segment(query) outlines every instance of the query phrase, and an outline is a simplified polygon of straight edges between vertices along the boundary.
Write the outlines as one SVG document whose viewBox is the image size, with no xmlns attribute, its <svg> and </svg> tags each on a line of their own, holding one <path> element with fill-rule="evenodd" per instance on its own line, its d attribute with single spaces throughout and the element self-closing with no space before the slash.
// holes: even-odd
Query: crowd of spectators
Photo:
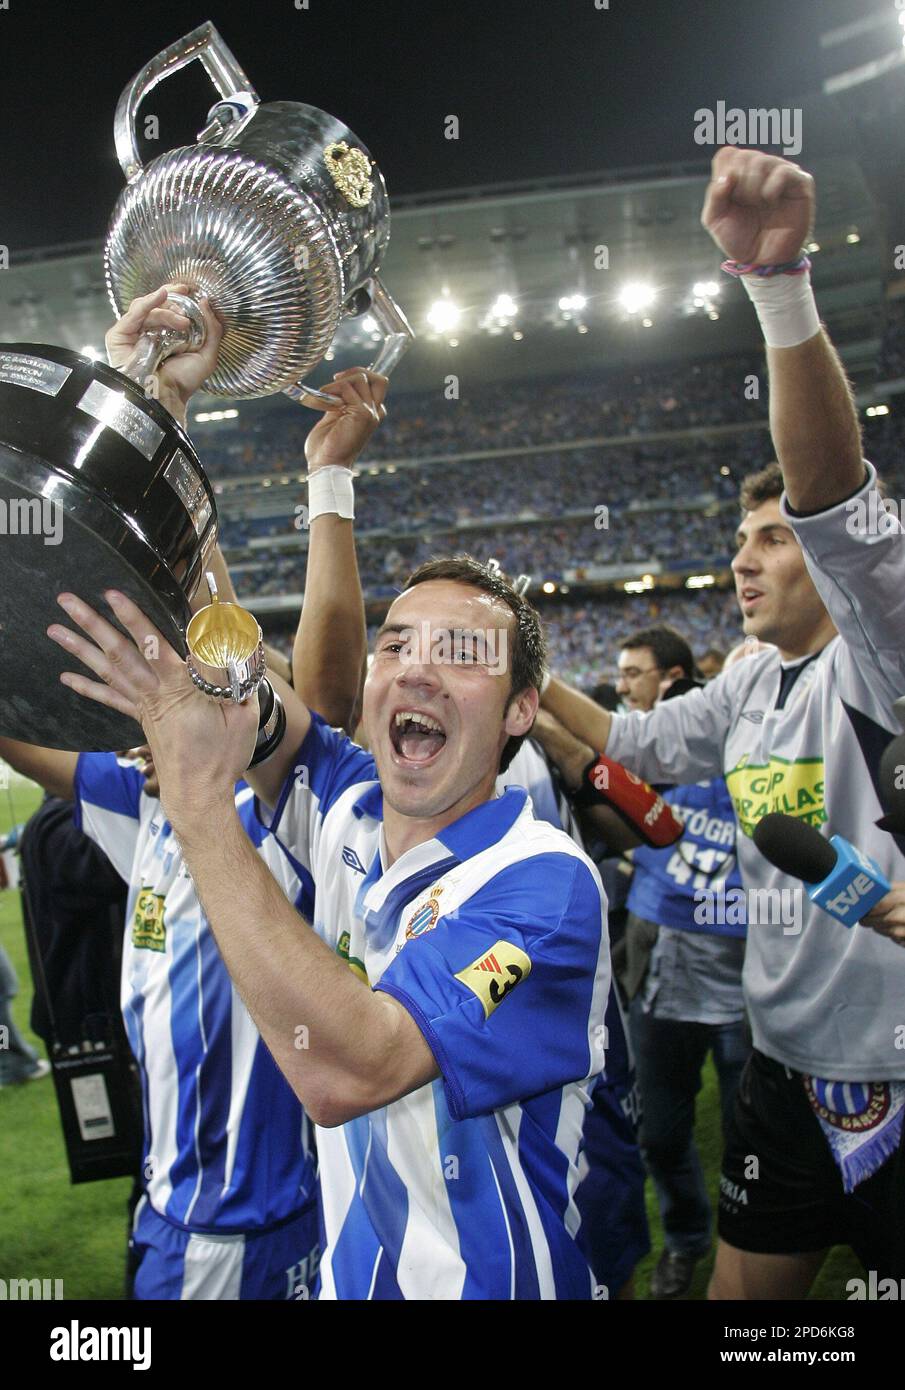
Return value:
<svg viewBox="0 0 905 1390">
<path fill-rule="evenodd" d="M 448 399 L 442 384 L 431 393 L 412 393 L 394 399 L 389 416 L 369 446 L 368 460 L 424 459 L 480 451 L 554 445 L 589 438 L 615 438 L 689 427 L 744 422 L 763 414 L 762 406 L 746 386 L 753 374 L 765 379 L 762 359 L 735 357 L 694 363 L 556 379 L 471 387 L 462 382 L 458 398 Z M 256 411 L 243 410 L 234 428 L 221 427 L 203 438 L 205 465 L 213 478 L 262 473 L 297 473 L 304 468 L 304 442 L 312 421 L 307 412 L 287 408 Z"/>
<path fill-rule="evenodd" d="M 536 582 L 581 582 L 593 566 L 649 564 L 657 559 L 665 566 L 726 565 L 731 555 L 738 511 L 725 505 L 712 514 L 691 510 L 669 509 L 610 517 L 608 527 L 597 529 L 593 515 L 577 522 L 524 525 L 504 524 L 468 533 L 451 530 L 416 530 L 412 535 L 394 537 L 392 541 L 359 539 L 357 548 L 362 585 L 369 597 L 388 597 L 397 592 L 408 572 L 430 557 L 465 550 L 483 559 L 496 558 L 507 574 L 530 574 Z M 302 592 L 306 557 L 302 549 L 272 556 L 255 569 L 233 569 L 240 596 L 249 601 L 256 595 Z"/>
<path fill-rule="evenodd" d="M 535 595 L 545 582 L 580 589 L 592 566 L 648 567 L 658 560 L 665 569 L 722 568 L 730 561 L 738 518 L 735 502 L 740 478 L 773 457 L 768 431 L 750 427 L 716 439 L 704 435 L 651 439 L 656 431 L 765 420 L 767 404 L 744 390 L 758 362 L 729 359 L 645 371 L 633 370 L 585 379 L 484 386 L 455 400 L 411 394 L 396 399 L 390 416 L 368 447 L 356 486 L 358 550 L 363 587 L 369 599 L 392 599 L 413 567 L 434 555 L 463 551 L 497 560 L 508 574 L 530 574 Z M 306 559 L 305 535 L 298 518 L 306 497 L 299 473 L 310 415 L 273 410 L 242 418 L 238 427 L 203 442 L 206 466 L 213 481 L 238 473 L 286 473 L 275 513 L 260 518 L 249 513 L 261 485 L 221 493 L 221 539 L 243 600 L 253 607 L 255 596 L 302 592 Z M 668 596 L 661 589 L 656 596 L 597 599 L 570 597 L 549 608 L 549 633 L 556 664 L 582 684 L 611 676 L 620 635 L 648 621 L 670 621 L 697 647 L 730 646 L 741 634 L 734 597 L 707 590 Z M 865 420 L 865 453 L 877 466 L 900 516 L 905 516 L 905 420 L 893 401 L 890 414 Z M 881 376 L 905 373 L 905 305 L 890 308 L 880 367 Z M 571 441 L 631 436 L 630 444 L 565 446 Z M 491 460 L 467 455 L 502 449 L 514 452 Z M 264 537 L 291 544 L 248 546 Z M 535 446 L 547 452 L 518 453 Z"/>
</svg>

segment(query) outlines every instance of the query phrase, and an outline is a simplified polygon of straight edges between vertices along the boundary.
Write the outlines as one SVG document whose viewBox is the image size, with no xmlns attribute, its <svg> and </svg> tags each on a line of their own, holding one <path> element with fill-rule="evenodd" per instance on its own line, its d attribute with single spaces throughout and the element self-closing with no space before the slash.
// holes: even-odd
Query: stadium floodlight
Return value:
<svg viewBox="0 0 905 1390">
<path fill-rule="evenodd" d="M 642 321 L 642 327 L 649 328 L 653 326 L 653 320 L 649 317 L 645 317 Z"/>
<path fill-rule="evenodd" d="M 853 245 L 859 244 L 861 239 L 857 228 L 853 228 L 846 234 L 846 244 Z"/>
<path fill-rule="evenodd" d="M 558 304 L 559 309 L 564 313 L 580 312 L 587 307 L 587 298 L 582 294 L 577 292 L 572 294 L 560 297 Z"/>
<path fill-rule="evenodd" d="M 618 296 L 618 301 L 627 314 L 633 314 L 650 307 L 656 298 L 656 293 L 652 286 L 641 282 L 629 282 L 621 289 Z"/>
<path fill-rule="evenodd" d="M 708 313 L 708 318 L 711 320 L 718 320 L 720 316 L 718 311 L 712 307 Z"/>
<path fill-rule="evenodd" d="M 720 293 L 721 287 L 719 283 L 714 281 L 709 281 L 705 282 L 696 282 L 693 287 L 692 291 L 696 305 L 701 301 L 714 299 Z"/>
<path fill-rule="evenodd" d="M 699 589 L 713 585 L 716 577 L 712 574 L 703 574 L 701 575 L 692 575 L 687 578 L 685 582 L 686 587 L 690 589 Z"/>
<path fill-rule="evenodd" d="M 556 585 L 551 581 L 545 581 L 542 586 L 542 591 L 547 594 L 553 594 L 556 590 Z"/>
<path fill-rule="evenodd" d="M 878 404 L 880 405 L 868 406 L 865 413 L 869 417 L 884 416 L 890 414 L 890 408 L 888 404 Z"/>
<path fill-rule="evenodd" d="M 513 332 L 512 337 L 514 341 L 522 341 L 524 336 L 522 332 L 518 330 Z"/>
<path fill-rule="evenodd" d="M 805 250 L 807 254 L 812 255 L 820 251 L 820 245 L 816 240 L 812 240 L 805 244 Z"/>
<path fill-rule="evenodd" d="M 445 297 L 434 301 L 427 315 L 428 324 L 436 333 L 441 334 L 450 332 L 458 325 L 461 315 L 461 309 L 450 299 Z"/>
<path fill-rule="evenodd" d="M 492 317 L 501 322 L 514 318 L 518 312 L 518 306 L 510 294 L 502 293 L 497 298 L 490 311 Z"/>
</svg>

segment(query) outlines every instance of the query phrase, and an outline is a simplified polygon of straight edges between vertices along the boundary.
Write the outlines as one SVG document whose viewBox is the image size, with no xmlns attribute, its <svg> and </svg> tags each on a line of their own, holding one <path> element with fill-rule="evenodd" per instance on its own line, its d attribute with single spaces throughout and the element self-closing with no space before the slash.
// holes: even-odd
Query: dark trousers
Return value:
<svg viewBox="0 0 905 1390">
<path fill-rule="evenodd" d="M 695 1101 L 701 1086 L 702 1070 L 707 1054 L 712 1050 L 719 1083 L 724 1137 L 743 1068 L 751 1052 L 747 1023 L 708 1024 L 658 1019 L 642 1010 L 639 997 L 631 1005 L 630 1022 L 642 1108 L 642 1118 L 639 1137 L 643 1159 L 656 1189 L 667 1250 L 697 1258 L 710 1250 L 712 1213 L 700 1160 L 694 1142 Z"/>
</svg>

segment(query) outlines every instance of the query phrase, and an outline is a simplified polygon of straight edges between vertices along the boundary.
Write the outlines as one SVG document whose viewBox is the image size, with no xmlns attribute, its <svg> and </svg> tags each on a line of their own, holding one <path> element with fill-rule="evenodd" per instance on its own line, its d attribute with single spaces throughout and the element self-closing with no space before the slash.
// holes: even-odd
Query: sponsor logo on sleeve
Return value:
<svg viewBox="0 0 905 1390">
<path fill-rule="evenodd" d="M 134 948 L 163 952 L 166 948 L 166 931 L 164 919 L 164 911 L 165 897 L 148 888 L 143 888 L 138 895 L 132 923 L 132 943 Z"/>
<path fill-rule="evenodd" d="M 347 930 L 342 932 L 337 943 L 336 952 L 349 966 L 356 975 L 365 983 L 369 983 L 366 969 L 363 962 L 350 954 L 351 937 L 349 931 Z"/>
<path fill-rule="evenodd" d="M 481 956 L 464 969 L 456 974 L 456 978 L 475 994 L 482 1004 L 487 1019 L 502 1001 L 531 971 L 531 961 L 527 954 L 511 942 L 499 939 L 488 953 Z"/>
</svg>

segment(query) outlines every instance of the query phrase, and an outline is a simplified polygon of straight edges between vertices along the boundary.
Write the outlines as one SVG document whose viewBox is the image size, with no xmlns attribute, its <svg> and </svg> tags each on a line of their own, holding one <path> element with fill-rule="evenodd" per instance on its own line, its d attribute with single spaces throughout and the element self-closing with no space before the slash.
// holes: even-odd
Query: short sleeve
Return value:
<svg viewBox="0 0 905 1390">
<path fill-rule="evenodd" d="M 286 778 L 272 814 L 259 801 L 257 811 L 263 825 L 278 839 L 279 843 L 310 870 L 313 863 L 315 837 L 329 809 L 348 788 L 360 783 L 365 784 L 377 780 L 376 767 L 372 756 L 332 727 L 320 716 L 311 711 L 311 725 Z"/>
<path fill-rule="evenodd" d="M 140 825 L 140 809 L 144 778 L 135 766 L 117 758 L 114 753 L 82 753 L 77 760 L 74 781 L 74 806 L 73 819 L 76 826 L 92 839 L 107 856 L 120 876 L 128 883 L 131 878 Z"/>
<path fill-rule="evenodd" d="M 549 852 L 505 868 L 459 908 L 439 920 L 436 927 L 407 942 L 375 986 L 396 998 L 414 1018 L 434 1054 L 442 1075 L 450 1116 L 455 1120 L 477 1116 L 582 1079 L 601 1069 L 603 1025 L 610 975 L 604 894 L 591 867 L 582 857 Z"/>
</svg>

